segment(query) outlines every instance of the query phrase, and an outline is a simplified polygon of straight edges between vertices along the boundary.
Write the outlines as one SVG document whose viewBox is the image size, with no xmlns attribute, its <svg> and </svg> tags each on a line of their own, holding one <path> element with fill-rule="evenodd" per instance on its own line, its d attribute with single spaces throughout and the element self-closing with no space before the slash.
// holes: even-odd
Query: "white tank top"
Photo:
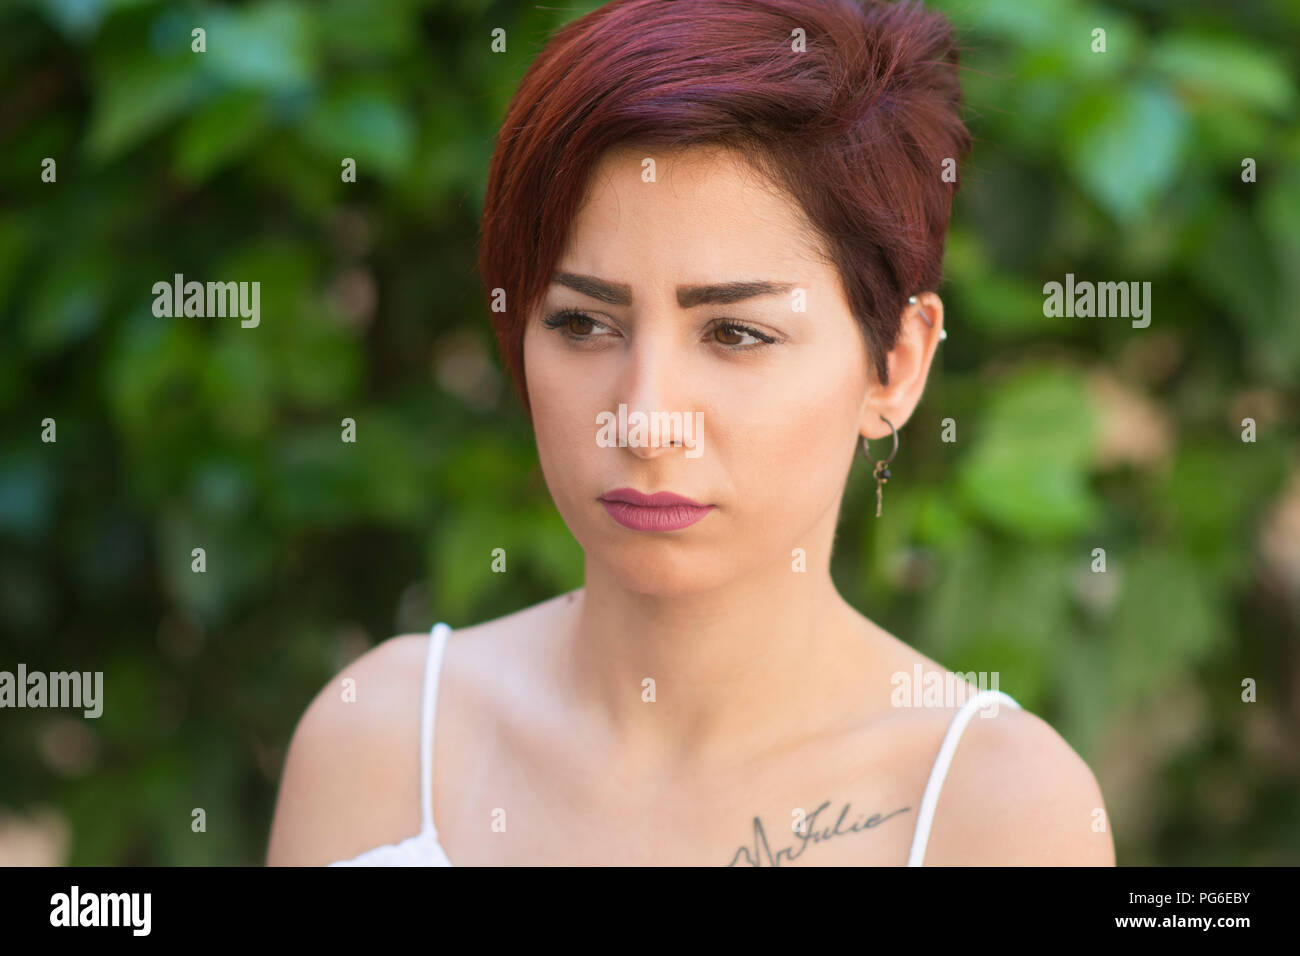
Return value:
<svg viewBox="0 0 1300 956">
<path fill-rule="evenodd" d="M 353 858 L 334 862 L 329 866 L 453 866 L 439 842 L 432 810 L 432 778 L 431 767 L 437 698 L 442 658 L 447 638 L 452 631 L 447 624 L 440 622 L 432 628 L 428 647 L 424 683 L 420 750 L 422 827 L 418 833 L 395 844 L 387 844 L 370 849 Z M 975 712 L 994 699 L 1018 708 L 1019 704 L 1007 694 L 994 690 L 983 690 L 968 699 L 951 721 L 931 771 L 921 802 L 907 866 L 921 866 L 935 810 L 944 779 L 962 733 Z"/>
</svg>

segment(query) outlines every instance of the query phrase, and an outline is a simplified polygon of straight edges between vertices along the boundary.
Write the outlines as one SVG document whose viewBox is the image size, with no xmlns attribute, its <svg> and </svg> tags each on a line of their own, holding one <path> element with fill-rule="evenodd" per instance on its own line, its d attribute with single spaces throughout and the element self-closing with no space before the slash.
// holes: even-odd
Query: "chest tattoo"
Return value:
<svg viewBox="0 0 1300 956">
<path fill-rule="evenodd" d="M 800 857 L 810 845 L 823 842 L 832 838 L 872 828 L 898 814 L 910 811 L 910 807 L 901 808 L 883 816 L 877 813 L 864 820 L 860 818 L 850 825 L 844 825 L 850 810 L 850 803 L 845 803 L 833 827 L 828 825 L 819 830 L 817 826 L 817 817 L 830 805 L 831 801 L 826 800 L 804 820 L 803 833 L 791 827 L 792 845 L 773 851 L 770 845 L 760 817 L 753 817 L 753 845 L 739 847 L 728 866 L 746 865 L 751 866 L 780 866 L 783 861 L 790 862 Z"/>
</svg>

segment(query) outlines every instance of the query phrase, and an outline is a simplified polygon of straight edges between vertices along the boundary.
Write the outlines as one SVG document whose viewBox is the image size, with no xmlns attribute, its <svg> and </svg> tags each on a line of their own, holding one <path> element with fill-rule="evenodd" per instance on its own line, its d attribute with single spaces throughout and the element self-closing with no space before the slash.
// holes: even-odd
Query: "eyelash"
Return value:
<svg viewBox="0 0 1300 956">
<path fill-rule="evenodd" d="M 728 345 L 724 343 L 714 343 L 726 350 L 736 352 L 754 350 L 775 343 L 776 339 L 749 326 L 732 321 L 717 321 L 710 326 L 707 334 L 713 334 L 720 328 L 730 329 L 756 338 L 760 342 L 746 345 Z M 604 336 L 574 335 L 562 327 L 573 318 L 583 319 L 592 325 L 607 328 L 607 326 L 580 311 L 572 309 L 563 309 L 544 318 L 542 323 L 549 329 L 560 329 L 563 335 L 570 340 L 579 342 Z"/>
</svg>

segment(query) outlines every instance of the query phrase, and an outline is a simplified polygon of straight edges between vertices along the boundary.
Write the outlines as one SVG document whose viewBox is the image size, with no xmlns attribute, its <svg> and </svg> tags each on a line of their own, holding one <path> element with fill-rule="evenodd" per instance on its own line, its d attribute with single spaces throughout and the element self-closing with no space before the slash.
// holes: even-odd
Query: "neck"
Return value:
<svg viewBox="0 0 1300 956">
<path fill-rule="evenodd" d="M 594 753 L 606 755 L 611 766 L 639 769 L 655 780 L 742 765 L 747 761 L 790 744 L 826 725 L 825 712 L 862 685 L 865 671 L 878 653 L 857 613 L 839 596 L 829 575 L 829 553 L 824 563 L 809 562 L 807 573 L 793 573 L 788 559 L 753 572 L 718 589 L 684 594 L 650 595 L 630 590 L 604 567 L 588 561 L 585 587 L 576 594 L 570 665 L 575 703 L 587 710 L 599 730 L 591 743 Z"/>
</svg>

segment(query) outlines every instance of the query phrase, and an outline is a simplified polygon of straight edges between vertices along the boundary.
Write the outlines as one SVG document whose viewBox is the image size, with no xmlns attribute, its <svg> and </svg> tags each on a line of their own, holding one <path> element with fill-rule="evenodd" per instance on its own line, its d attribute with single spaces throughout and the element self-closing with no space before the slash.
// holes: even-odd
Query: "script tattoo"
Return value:
<svg viewBox="0 0 1300 956">
<path fill-rule="evenodd" d="M 798 858 L 810 844 L 876 826 L 893 816 L 912 809 L 906 806 L 882 817 L 879 813 L 841 832 L 841 825 L 849 811 L 849 803 L 845 804 L 834 827 L 817 832 L 815 828 L 815 819 L 831 802 L 827 800 L 805 819 L 804 833 L 792 830 L 794 836 L 800 842 L 798 848 L 785 847 L 773 854 L 760 819 L 757 815 L 753 819 L 754 831 L 753 853 L 750 847 L 742 846 L 737 850 L 728 866 L 735 866 L 741 863 L 752 866 L 780 866 L 783 855 L 788 862 Z"/>
</svg>

